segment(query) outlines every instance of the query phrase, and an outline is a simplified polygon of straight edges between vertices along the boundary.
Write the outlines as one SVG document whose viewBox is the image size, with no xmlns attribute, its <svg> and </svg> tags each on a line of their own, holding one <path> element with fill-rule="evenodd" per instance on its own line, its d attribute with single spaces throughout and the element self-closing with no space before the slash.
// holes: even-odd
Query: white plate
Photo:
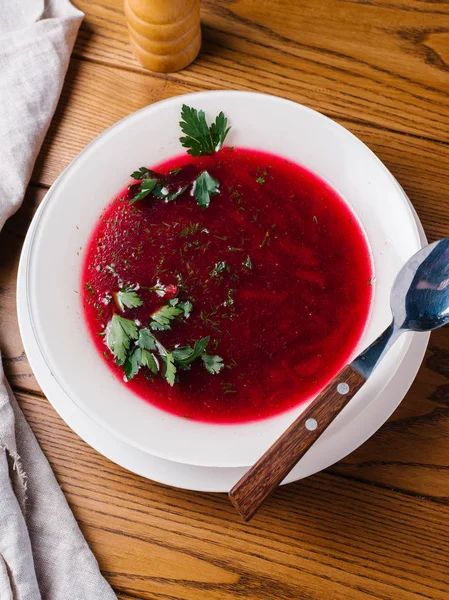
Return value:
<svg viewBox="0 0 449 600">
<path fill-rule="evenodd" d="M 70 400 L 53 377 L 40 353 L 31 325 L 26 296 L 26 266 L 29 249 L 29 242 L 32 232 L 32 224 L 24 245 L 18 275 L 18 314 L 21 333 L 28 359 L 35 374 L 43 390 L 59 414 L 81 438 L 103 455 L 119 465 L 139 475 L 171 486 L 198 491 L 213 492 L 228 492 L 246 471 L 245 467 L 225 468 L 202 467 L 172 462 L 146 453 L 118 439 L 91 419 Z M 369 403 L 352 422 L 352 426 L 344 437 L 334 438 L 324 452 L 314 453 L 313 447 L 282 483 L 287 483 L 301 479 L 328 467 L 345 457 L 368 439 L 384 423 L 397 407 L 410 386 L 422 361 L 430 334 L 409 334 L 406 355 L 400 366 L 385 388 L 382 395 L 373 403 Z M 416 217 L 423 245 L 427 242 L 421 225 Z"/>
<path fill-rule="evenodd" d="M 233 125 L 228 143 L 270 151 L 304 165 L 323 177 L 346 199 L 362 222 L 369 239 L 377 278 L 372 315 L 358 350 L 375 338 L 390 322 L 389 293 L 396 274 L 408 258 L 420 248 L 419 234 L 410 207 L 397 183 L 385 167 L 365 145 L 346 130 L 323 115 L 290 101 L 260 94 L 216 91 L 173 98 L 138 111 L 111 127 L 85 148 L 57 180 L 43 202 L 29 240 L 30 252 L 26 261 L 26 295 L 33 331 L 43 357 L 54 378 L 79 409 L 119 439 L 145 452 L 169 460 L 202 466 L 236 467 L 251 464 L 271 445 L 303 409 L 304 405 L 272 418 L 243 425 L 212 425 L 176 417 L 148 404 L 132 393 L 111 373 L 92 344 L 82 313 L 79 289 L 84 246 L 103 209 L 127 182 L 131 171 L 142 164 L 151 165 L 181 152 L 178 122 L 183 102 L 205 110 L 210 118 L 223 109 Z M 405 357 L 409 341 L 405 337 L 400 340 L 350 404 L 329 427 L 312 453 L 316 457 L 327 453 L 335 438 L 347 439 L 353 427 L 352 422 L 369 404 L 377 401 Z"/>
</svg>

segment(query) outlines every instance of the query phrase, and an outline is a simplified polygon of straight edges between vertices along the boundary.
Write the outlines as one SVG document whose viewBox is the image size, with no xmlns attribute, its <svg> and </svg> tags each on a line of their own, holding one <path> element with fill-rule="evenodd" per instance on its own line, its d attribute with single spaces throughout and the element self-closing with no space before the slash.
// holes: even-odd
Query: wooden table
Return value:
<svg viewBox="0 0 449 600">
<path fill-rule="evenodd" d="M 177 491 L 132 475 L 99 455 L 71 432 L 45 399 L 30 369 L 19 336 L 15 306 L 15 284 L 19 254 L 27 227 L 37 205 L 60 172 L 91 139 L 117 120 L 150 103 L 189 91 L 224 88 L 262 91 L 296 100 L 329 115 L 360 137 L 385 162 L 410 196 L 430 240 L 449 235 L 449 3 L 439 0 L 203 0 L 203 49 L 195 64 L 179 74 L 154 75 L 141 68 L 130 53 L 121 0 L 78 1 L 74 3 L 86 12 L 60 102 L 37 163 L 23 208 L 6 226 L 0 237 L 0 334 L 6 370 L 22 407 L 49 460 L 104 573 L 121 599 L 194 600 L 276 600 L 449 599 L 449 328 L 434 332 L 424 364 L 408 395 L 386 425 L 357 451 L 325 472 L 279 490 L 249 525 L 242 522 L 224 495 Z"/>
</svg>

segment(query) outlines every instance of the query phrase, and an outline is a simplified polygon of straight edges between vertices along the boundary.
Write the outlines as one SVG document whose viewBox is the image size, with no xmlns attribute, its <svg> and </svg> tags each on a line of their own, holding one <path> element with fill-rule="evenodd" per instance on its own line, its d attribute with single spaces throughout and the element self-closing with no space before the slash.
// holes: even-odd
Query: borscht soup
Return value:
<svg viewBox="0 0 449 600">
<path fill-rule="evenodd" d="M 82 273 L 82 299 L 85 318 L 92 340 L 105 363 L 128 389 L 153 405 L 184 418 L 213 423 L 241 423 L 271 417 L 296 406 L 316 395 L 349 360 L 365 329 L 371 306 L 373 271 L 367 240 L 356 218 L 339 194 L 314 173 L 281 157 L 252 149 L 222 146 L 227 132 L 225 122 L 219 135 L 211 128 L 205 143 L 198 134 L 181 140 L 190 151 L 158 165 L 139 168 L 129 185 L 105 208 L 89 240 Z"/>
</svg>

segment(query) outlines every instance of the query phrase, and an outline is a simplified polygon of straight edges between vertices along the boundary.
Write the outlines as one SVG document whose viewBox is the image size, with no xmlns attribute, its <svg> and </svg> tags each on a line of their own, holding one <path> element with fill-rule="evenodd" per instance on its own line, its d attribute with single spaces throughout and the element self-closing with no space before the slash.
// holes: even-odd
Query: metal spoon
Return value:
<svg viewBox="0 0 449 600">
<path fill-rule="evenodd" d="M 392 288 L 390 303 L 393 315 L 392 323 L 368 348 L 340 372 L 246 474 L 239 481 L 229 493 L 231 501 L 244 519 L 249 520 L 267 497 L 281 482 L 362 386 L 385 355 L 401 334 L 406 331 L 429 331 L 440 327 L 449 322 L 449 237 L 426 246 L 411 257 L 399 273 Z"/>
</svg>

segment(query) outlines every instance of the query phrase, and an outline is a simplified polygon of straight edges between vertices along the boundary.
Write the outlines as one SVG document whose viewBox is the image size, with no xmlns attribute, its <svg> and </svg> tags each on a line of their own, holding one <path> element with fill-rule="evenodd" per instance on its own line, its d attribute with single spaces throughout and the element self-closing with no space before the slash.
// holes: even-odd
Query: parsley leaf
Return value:
<svg viewBox="0 0 449 600">
<path fill-rule="evenodd" d="M 206 348 L 210 340 L 210 336 L 206 336 L 208 337 L 203 338 L 196 342 L 195 343 L 194 347 L 194 351 L 192 360 L 194 360 L 202 354 Z"/>
<path fill-rule="evenodd" d="M 127 381 L 130 381 L 139 371 L 141 367 L 147 367 L 155 374 L 157 374 L 159 367 L 158 361 L 154 355 L 147 350 L 137 347 L 127 358 L 124 364 L 124 370 Z"/>
<path fill-rule="evenodd" d="M 206 369 L 210 374 L 217 374 L 223 369 L 224 365 L 223 360 L 220 356 L 216 355 L 210 355 L 203 353 L 201 358 Z"/>
<path fill-rule="evenodd" d="M 170 329 L 172 320 L 176 317 L 182 315 L 186 318 L 188 318 L 192 309 L 192 305 L 189 301 L 183 302 L 179 302 L 179 298 L 172 298 L 166 305 L 162 307 L 151 316 L 152 320 L 149 327 L 154 330 L 166 330 Z"/>
<path fill-rule="evenodd" d="M 129 286 L 127 286 L 118 292 L 113 294 L 116 303 L 119 309 L 123 312 L 127 308 L 134 308 L 142 306 L 143 303 L 136 291 Z"/>
<path fill-rule="evenodd" d="M 118 365 L 123 367 L 126 382 L 132 380 L 139 372 L 142 367 L 146 367 L 154 374 L 160 373 L 163 378 L 173 387 L 178 369 L 189 370 L 192 362 L 201 357 L 209 373 L 218 373 L 223 366 L 221 357 L 205 355 L 205 350 L 210 340 L 209 336 L 196 341 L 193 347 L 189 346 L 174 348 L 171 352 L 163 346 L 151 330 L 161 330 L 170 329 L 171 322 L 174 318 L 182 315 L 187 319 L 192 309 L 192 303 L 188 301 L 180 302 L 178 298 L 173 298 L 164 306 L 152 315 L 152 320 L 149 327 L 138 328 L 135 321 L 114 314 L 106 328 L 105 335 L 106 344 L 113 355 Z M 161 360 L 164 367 L 159 366 Z M 147 373 L 146 377 L 152 377 Z"/>
<path fill-rule="evenodd" d="M 139 331 L 138 341 L 137 341 L 140 348 L 150 350 L 156 350 L 155 338 L 151 332 L 148 328 L 144 328 Z"/>
<path fill-rule="evenodd" d="M 161 199 L 165 199 L 169 195 L 169 191 L 168 188 L 163 181 L 159 181 L 159 182 L 154 188 L 152 191 L 152 195 L 157 198 Z"/>
<path fill-rule="evenodd" d="M 146 367 L 144 366 L 148 367 L 155 375 L 159 370 L 159 364 L 157 358 L 151 353 L 144 349 L 142 349 L 141 352 L 141 366 Z"/>
<path fill-rule="evenodd" d="M 218 152 L 222 147 L 225 139 L 230 129 L 227 125 L 228 121 L 223 112 L 220 112 L 215 121 L 210 128 L 210 132 L 215 152 Z"/>
<path fill-rule="evenodd" d="M 199 111 L 184 104 L 181 110 L 181 117 L 180 126 L 182 131 L 186 136 L 179 139 L 181 143 L 187 150 L 187 152 L 193 156 L 198 156 L 206 154 L 212 154 L 214 149 L 210 132 L 209 127 L 206 120 L 204 111 Z"/>
<path fill-rule="evenodd" d="M 164 181 L 159 181 L 152 191 L 153 196 L 159 199 L 163 199 L 167 202 L 174 200 L 180 196 L 186 191 L 189 186 L 189 184 L 179 186 L 175 192 L 170 193 L 170 188 L 173 189 L 173 185 L 169 182 L 162 180 Z"/>
<path fill-rule="evenodd" d="M 185 319 L 189 318 L 190 315 L 193 307 L 192 303 L 188 301 L 178 303 L 178 307 L 183 311 Z"/>
<path fill-rule="evenodd" d="M 139 190 L 135 196 L 130 200 L 130 205 L 142 199 L 152 192 L 157 184 L 158 180 L 157 178 L 153 178 L 149 178 L 143 179 L 140 185 Z"/>
<path fill-rule="evenodd" d="M 192 361 L 190 359 L 193 354 L 194 351 L 192 347 L 188 346 L 183 346 L 185 347 L 181 347 L 175 348 L 172 352 L 172 354 L 175 360 L 179 363 L 188 363 Z"/>
<path fill-rule="evenodd" d="M 181 110 L 181 118 L 180 125 L 181 129 L 186 136 L 179 139 L 184 148 L 187 148 L 188 153 L 193 156 L 198 156 L 208 154 L 212 154 L 221 148 L 230 129 L 227 125 L 227 120 L 222 111 L 217 117 L 215 121 L 209 128 L 206 120 L 204 111 L 195 109 L 184 104 Z"/>
<path fill-rule="evenodd" d="M 164 353 L 161 353 L 161 357 L 163 361 L 165 367 L 163 376 L 169 384 L 169 385 L 173 386 L 175 382 L 175 378 L 177 370 L 174 361 L 173 355 L 169 352 L 164 349 Z"/>
<path fill-rule="evenodd" d="M 106 344 L 116 360 L 117 365 L 123 365 L 126 359 L 132 340 L 136 340 L 138 337 L 138 333 L 136 323 L 132 320 L 126 319 L 116 314 L 115 313 L 106 328 L 105 337 Z"/>
<path fill-rule="evenodd" d="M 207 171 L 203 171 L 197 178 L 194 183 L 192 188 L 193 194 L 199 205 L 203 210 L 209 206 L 210 202 L 210 197 L 219 193 L 219 182 L 210 176 Z"/>
<path fill-rule="evenodd" d="M 178 364 L 179 362 L 181 366 L 189 364 L 195 360 L 203 353 L 207 346 L 210 340 L 210 336 L 206 336 L 208 337 L 203 338 L 195 343 L 194 348 L 188 346 L 177 348 L 175 348 L 172 352 L 173 357 Z"/>
<path fill-rule="evenodd" d="M 137 374 L 139 370 L 141 365 L 142 351 L 140 348 L 136 348 L 133 353 L 128 356 L 124 363 L 124 369 L 126 380 L 129 381 Z"/>
<path fill-rule="evenodd" d="M 145 167 L 140 167 L 138 170 L 133 172 L 130 176 L 135 180 L 140 180 L 148 178 L 152 178 L 157 174 L 153 171 Z"/>
<path fill-rule="evenodd" d="M 180 196 L 187 190 L 188 186 L 189 185 L 184 185 L 186 186 L 179 187 L 177 191 L 167 195 L 166 200 L 168 202 L 174 200 Z"/>
<path fill-rule="evenodd" d="M 215 355 L 209 355 L 205 353 L 206 348 L 210 340 L 210 335 L 196 342 L 195 343 L 193 348 L 189 346 L 175 348 L 172 352 L 172 356 L 174 359 L 177 366 L 183 369 L 189 369 L 192 362 L 200 356 L 207 371 L 212 374 L 218 374 L 224 366 L 222 357 Z"/>
<path fill-rule="evenodd" d="M 171 328 L 170 321 L 182 312 L 180 310 L 173 307 L 163 307 L 153 316 L 153 320 L 150 324 L 150 327 L 154 330 L 167 330 Z"/>
</svg>

